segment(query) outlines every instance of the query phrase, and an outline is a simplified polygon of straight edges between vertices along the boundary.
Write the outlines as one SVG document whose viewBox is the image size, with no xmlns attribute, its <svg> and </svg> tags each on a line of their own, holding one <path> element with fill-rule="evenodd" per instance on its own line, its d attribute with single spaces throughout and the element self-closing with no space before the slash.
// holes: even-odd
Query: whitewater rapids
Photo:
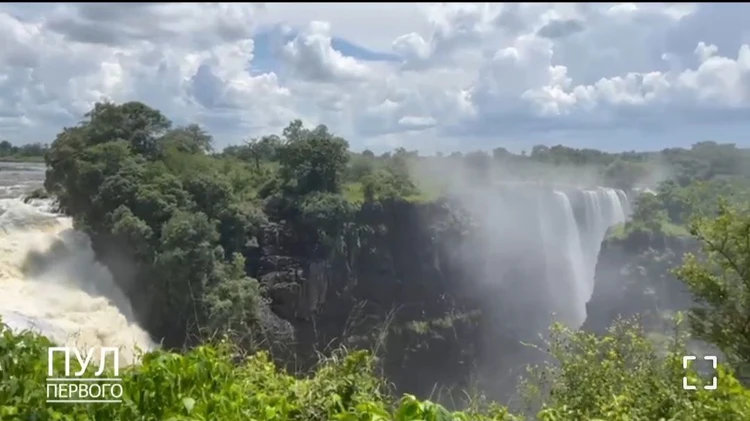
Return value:
<svg viewBox="0 0 750 421">
<path fill-rule="evenodd" d="M 33 189 L 41 186 L 45 169 L 38 165 L 0 163 L 0 319 L 13 331 L 34 330 L 46 336 L 57 345 L 87 349 L 93 347 L 118 347 L 121 365 L 132 364 L 140 351 L 147 351 L 156 348 L 148 333 L 135 323 L 130 303 L 126 297 L 117 287 L 109 270 L 96 261 L 87 236 L 74 230 L 70 219 L 54 213 L 49 200 L 34 200 L 25 204 L 22 197 Z"/>
</svg>

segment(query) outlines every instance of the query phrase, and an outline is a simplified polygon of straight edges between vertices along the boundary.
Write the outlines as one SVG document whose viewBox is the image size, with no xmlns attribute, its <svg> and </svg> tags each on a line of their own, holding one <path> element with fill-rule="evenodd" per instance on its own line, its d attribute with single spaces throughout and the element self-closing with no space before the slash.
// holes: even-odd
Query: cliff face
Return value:
<svg viewBox="0 0 750 421">
<path fill-rule="evenodd" d="M 315 350 L 324 351 L 338 345 L 375 348 L 383 358 L 388 377 L 400 387 L 416 393 L 428 393 L 435 383 L 459 384 L 469 376 L 474 358 L 481 304 L 467 286 L 471 283 L 462 269 L 466 266 L 462 256 L 456 252 L 471 231 L 471 220 L 449 201 L 421 204 L 396 201 L 364 205 L 356 216 L 356 221 L 335 239 L 309 238 L 309 232 L 286 221 L 268 224 L 259 240 L 255 275 L 267 290 L 273 312 L 291 323 L 295 327 L 296 355 L 313 363 Z"/>
<path fill-rule="evenodd" d="M 318 360 L 318 352 L 325 353 L 340 345 L 375 350 L 387 377 L 400 390 L 423 396 L 434 395 L 436 386 L 452 386 L 458 396 L 478 380 L 486 395 L 500 399 L 516 389 L 512 378 L 530 361 L 528 348 L 520 342 L 534 342 L 552 321 L 547 278 L 549 272 L 539 251 L 534 214 L 519 208 L 509 214 L 485 205 L 488 215 L 470 215 L 458 201 L 445 200 L 421 204 L 395 200 L 366 204 L 331 237 L 329 229 L 289 218 L 268 222 L 243 250 L 249 274 L 260 281 L 271 310 L 262 309 L 261 322 L 273 334 L 268 337 L 274 356 L 294 370 L 309 368 Z M 103 235 L 91 236 L 98 259 L 110 268 L 144 326 L 155 319 L 148 289 L 138 285 L 136 279 L 148 279 L 148 273 L 140 273 L 128 246 Z M 502 222 L 503 226 L 489 229 L 487 217 Z M 501 227 L 506 236 L 496 235 Z"/>
<path fill-rule="evenodd" d="M 515 390 L 515 380 L 527 364 L 545 356 L 521 343 L 539 343 L 539 337 L 560 314 L 582 314 L 585 300 L 581 295 L 590 287 L 593 264 L 605 226 L 623 215 L 623 202 L 617 192 L 605 190 L 565 192 L 542 187 L 505 187 L 489 191 L 465 192 L 460 199 L 421 204 L 395 200 L 365 204 L 352 215 L 350 208 L 338 213 L 314 212 L 316 219 L 306 214 L 275 214 L 242 249 L 248 273 L 260 281 L 271 310 L 262 309 L 261 324 L 274 334 L 267 337 L 276 357 L 296 369 L 309 367 L 318 360 L 318 353 L 340 346 L 375 349 L 388 378 L 400 389 L 423 396 L 433 395 L 436 385 L 453 386 L 456 391 L 478 385 L 490 398 L 503 399 Z M 136 313 L 145 321 L 160 321 L 150 315 L 149 288 L 134 287 L 133 279 L 150 279 L 147 273 L 139 274 L 133 258 L 124 253 L 129 249 L 112 238 L 92 237 L 98 257 L 118 275 L 118 282 L 131 298 Z"/>
<path fill-rule="evenodd" d="M 544 356 L 521 343 L 539 343 L 539 337 L 560 314 L 583 311 L 584 301 L 573 303 L 585 277 L 594 268 L 586 269 L 591 251 L 601 243 L 602 225 L 623 211 L 619 194 L 605 189 L 568 193 L 542 188 L 500 188 L 491 194 L 465 193 L 458 201 L 446 200 L 424 204 L 396 201 L 365 204 L 332 238 L 317 228 L 291 220 L 278 220 L 267 225 L 259 237 L 256 250 L 250 253 L 247 267 L 266 289 L 274 313 L 294 326 L 295 366 L 310 365 L 316 360 L 315 351 L 325 351 L 340 344 L 353 347 L 375 348 L 382 360 L 388 378 L 400 389 L 424 396 L 432 394 L 437 384 L 466 389 L 473 381 L 492 397 L 503 398 L 515 390 L 515 380 L 527 365 Z"/>
<path fill-rule="evenodd" d="M 435 386 L 449 386 L 458 392 L 477 385 L 489 397 L 502 400 L 515 391 L 516 381 L 527 365 L 545 356 L 522 343 L 540 344 L 540 337 L 554 320 L 583 313 L 585 294 L 591 288 L 594 260 L 606 226 L 624 217 L 626 201 L 623 193 L 609 189 L 561 191 L 548 186 L 500 186 L 479 191 L 463 191 L 461 197 L 422 204 L 395 200 L 365 204 L 355 212 L 338 202 L 320 208 L 266 213 L 271 219 L 242 248 L 248 274 L 260 281 L 269 305 L 261 307 L 260 321 L 275 357 L 296 370 L 311 367 L 318 359 L 318 352 L 326 353 L 339 346 L 374 349 L 387 376 L 399 389 L 425 397 L 435 393 Z M 161 327 L 159 309 L 151 304 L 148 271 L 133 263 L 132 248 L 116 239 L 94 234 L 92 240 L 99 260 L 107 265 L 131 300 L 135 312 L 156 338 Z M 178 333 L 174 337 L 166 346 L 181 346 L 184 342 Z M 623 266 L 626 260 L 609 264 Z"/>
<path fill-rule="evenodd" d="M 670 273 L 670 269 L 680 265 L 684 254 L 688 252 L 698 252 L 699 246 L 692 238 L 639 231 L 630 233 L 626 236 L 617 236 L 611 235 L 603 242 L 596 268 L 594 293 L 587 304 L 587 319 L 582 328 L 589 331 L 602 332 L 619 316 L 626 317 L 641 314 L 646 327 L 655 330 L 660 330 L 665 317 L 675 312 L 688 309 L 692 304 L 692 299 L 684 284 Z"/>
</svg>

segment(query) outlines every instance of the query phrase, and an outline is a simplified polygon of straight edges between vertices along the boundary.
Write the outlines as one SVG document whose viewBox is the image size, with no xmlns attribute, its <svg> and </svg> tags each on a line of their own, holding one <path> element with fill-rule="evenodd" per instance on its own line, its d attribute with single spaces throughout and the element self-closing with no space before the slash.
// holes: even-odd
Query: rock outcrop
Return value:
<svg viewBox="0 0 750 421">
<path fill-rule="evenodd" d="M 698 243 L 689 236 L 669 235 L 658 232 L 631 231 L 627 234 L 611 235 L 603 242 L 596 268 L 594 293 L 587 305 L 587 319 L 582 328 L 589 331 L 602 332 L 618 317 L 625 318 L 640 314 L 646 328 L 658 331 L 665 327 L 661 324 L 676 312 L 688 309 L 693 303 L 692 298 L 685 285 L 671 274 L 670 269 L 680 265 L 685 253 L 698 251 Z"/>
<path fill-rule="evenodd" d="M 340 345 L 375 349 L 381 357 L 387 376 L 400 389 L 424 396 L 432 394 L 437 384 L 459 388 L 478 385 L 492 397 L 503 398 L 515 390 L 515 380 L 528 364 L 544 356 L 521 343 L 538 343 L 550 324 L 563 312 L 575 307 L 571 300 L 590 280 L 579 278 L 593 275 L 593 260 L 608 222 L 625 200 L 624 193 L 606 189 L 567 192 L 538 188 L 499 188 L 493 198 L 469 193 L 460 199 L 421 203 L 394 200 L 365 204 L 334 238 L 298 221 L 278 219 L 265 226 L 247 266 L 266 289 L 274 313 L 292 324 L 295 331 L 295 366 L 313 364 L 318 352 Z M 591 261 L 592 267 L 578 274 L 571 269 Z"/>
<path fill-rule="evenodd" d="M 383 357 L 388 376 L 400 387 L 416 393 L 428 393 L 434 384 L 456 384 L 469 377 L 476 356 L 473 344 L 477 339 L 477 321 L 480 305 L 467 286 L 472 282 L 465 277 L 463 256 L 455 252 L 471 231 L 471 219 L 449 201 L 415 204 L 404 201 L 386 201 L 362 206 L 356 217 L 356 222 L 332 241 L 305 241 L 304 230 L 289 221 L 272 222 L 266 226 L 258 242 L 257 264 L 248 266 L 257 268 L 255 275 L 265 288 L 271 301 L 271 309 L 294 326 L 296 334 L 296 355 L 311 358 L 307 363 L 314 363 L 316 351 L 325 351 L 338 345 L 373 348 Z"/>
</svg>

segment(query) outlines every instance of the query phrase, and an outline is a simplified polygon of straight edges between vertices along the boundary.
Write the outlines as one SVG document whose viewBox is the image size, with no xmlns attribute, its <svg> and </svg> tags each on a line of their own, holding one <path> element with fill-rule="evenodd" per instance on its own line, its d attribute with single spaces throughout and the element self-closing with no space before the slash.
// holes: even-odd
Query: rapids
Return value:
<svg viewBox="0 0 750 421">
<path fill-rule="evenodd" d="M 149 335 L 135 323 L 130 304 L 125 296 L 117 287 L 110 272 L 95 260 L 88 236 L 74 230 L 70 218 L 55 214 L 50 200 L 34 200 L 25 204 L 22 197 L 31 190 L 41 186 L 44 176 L 44 168 L 38 165 L 0 163 L 0 315 L 3 323 L 13 330 L 34 330 L 43 334 L 59 345 L 86 349 L 90 347 L 119 347 L 121 364 L 131 364 L 138 352 L 152 349 L 156 346 Z"/>
</svg>

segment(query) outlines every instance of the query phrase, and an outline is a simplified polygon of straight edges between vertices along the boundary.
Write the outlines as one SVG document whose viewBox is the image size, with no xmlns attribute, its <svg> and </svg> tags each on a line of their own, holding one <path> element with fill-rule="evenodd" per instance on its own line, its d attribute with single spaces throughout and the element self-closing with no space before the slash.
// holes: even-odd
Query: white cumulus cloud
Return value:
<svg viewBox="0 0 750 421">
<path fill-rule="evenodd" d="M 570 3 L 493 4 L 307 4 L 133 3 L 4 4 L 0 6 L 0 137 L 19 142 L 50 141 L 63 126 L 74 124 L 97 100 L 142 101 L 162 111 L 176 123 L 197 122 L 209 128 L 222 147 L 248 137 L 278 131 L 296 117 L 311 125 L 322 123 L 349 139 L 354 148 L 382 149 L 400 146 L 427 151 L 504 147 L 518 151 L 539 143 L 610 149 L 657 149 L 711 139 L 742 143 L 750 125 L 750 32 L 743 16 L 750 16 L 749 4 Z"/>
</svg>

